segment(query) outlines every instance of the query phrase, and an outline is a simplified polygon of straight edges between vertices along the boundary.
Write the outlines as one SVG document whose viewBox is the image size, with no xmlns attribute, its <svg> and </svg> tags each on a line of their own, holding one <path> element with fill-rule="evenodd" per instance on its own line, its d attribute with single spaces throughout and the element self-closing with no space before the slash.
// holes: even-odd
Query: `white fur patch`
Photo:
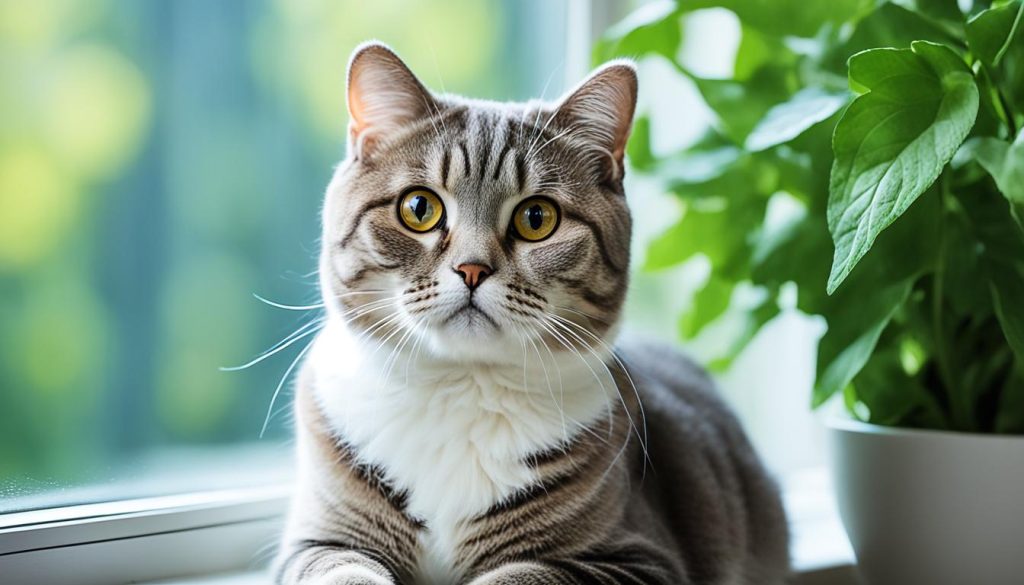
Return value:
<svg viewBox="0 0 1024 585">
<path fill-rule="evenodd" d="M 525 366 L 441 363 L 424 354 L 415 359 L 405 354 L 396 360 L 386 380 L 382 376 L 389 349 L 375 350 L 377 343 L 361 343 L 340 321 L 332 319 L 316 341 L 309 358 L 315 372 L 315 394 L 334 430 L 347 441 L 362 461 L 381 466 L 398 488 L 409 491 L 409 513 L 425 521 L 420 562 L 423 577 L 438 583 L 461 577 L 453 574 L 453 552 L 460 538 L 460 522 L 477 515 L 535 481 L 533 470 L 522 461 L 529 455 L 558 446 L 608 412 L 611 401 L 616 399 L 614 382 L 596 356 L 589 356 L 588 364 L 569 352 L 524 352 Z"/>
</svg>

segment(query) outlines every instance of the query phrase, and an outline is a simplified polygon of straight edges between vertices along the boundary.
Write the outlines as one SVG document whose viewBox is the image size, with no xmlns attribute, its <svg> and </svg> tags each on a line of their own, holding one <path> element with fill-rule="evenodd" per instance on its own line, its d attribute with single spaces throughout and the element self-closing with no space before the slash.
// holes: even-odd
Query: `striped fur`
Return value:
<svg viewBox="0 0 1024 585">
<path fill-rule="evenodd" d="M 616 583 L 772 585 L 783 582 L 788 571 L 786 527 L 777 492 L 734 419 L 700 369 L 665 348 L 625 343 L 612 350 L 628 278 L 630 221 L 622 186 L 622 155 L 635 101 L 635 72 L 626 62 L 605 66 L 558 103 L 498 104 L 430 94 L 389 50 L 377 44 L 358 49 L 349 70 L 349 103 L 353 118 L 349 155 L 336 172 L 326 196 L 320 273 L 328 323 L 310 347 L 296 390 L 298 485 L 276 566 L 278 583 L 511 585 Z M 513 208 L 525 198 L 539 193 L 556 201 L 563 215 L 557 231 L 541 243 L 517 240 L 508 228 Z M 446 216 L 441 228 L 421 235 L 402 228 L 395 213 L 398 199 L 411 186 L 429 187 L 444 201 Z M 453 268 L 465 263 L 488 265 L 494 272 L 476 289 L 468 289 Z"/>
</svg>

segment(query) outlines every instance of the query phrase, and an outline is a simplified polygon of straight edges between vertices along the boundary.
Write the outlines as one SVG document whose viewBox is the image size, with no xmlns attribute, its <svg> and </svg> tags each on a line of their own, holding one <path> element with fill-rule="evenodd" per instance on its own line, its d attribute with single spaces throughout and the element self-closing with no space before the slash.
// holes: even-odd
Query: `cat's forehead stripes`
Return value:
<svg viewBox="0 0 1024 585">
<path fill-rule="evenodd" d="M 501 104 L 455 101 L 443 104 L 436 114 L 409 125 L 401 136 L 379 148 L 374 162 L 355 172 L 340 207 L 359 210 L 354 218 L 343 214 L 339 221 L 348 223 L 339 251 L 351 244 L 354 255 L 383 258 L 382 264 L 402 266 L 399 271 L 411 277 L 445 268 L 459 254 L 490 264 L 519 264 L 519 277 L 538 286 L 561 286 L 574 297 L 613 322 L 626 289 L 630 223 L 624 199 L 601 183 L 566 129 L 554 123 L 556 111 L 543 104 Z M 448 218 L 442 235 L 417 239 L 396 226 L 392 209 L 401 193 L 417 184 L 437 191 L 447 206 L 458 210 Z M 510 239 L 507 232 L 512 206 L 531 195 L 546 195 L 561 205 L 563 223 L 555 237 L 543 242 L 527 244 Z M 383 270 L 364 265 L 354 270 L 369 281 Z M 361 197 L 367 197 L 367 204 L 357 207 Z M 362 242 L 354 242 L 358 233 L 364 235 Z M 394 203 L 379 206 L 382 199 Z"/>
<path fill-rule="evenodd" d="M 321 264 L 326 281 L 340 285 L 324 292 L 337 296 L 368 289 L 401 290 L 418 278 L 437 278 L 455 288 L 417 305 L 417 316 L 431 317 L 431 304 L 440 320 L 466 291 L 455 275 L 460 264 L 485 265 L 496 275 L 473 297 L 487 306 L 488 295 L 495 295 L 485 314 L 508 325 L 533 313 L 540 320 L 557 305 L 596 314 L 603 324 L 593 328 L 602 335 L 618 319 L 628 282 L 630 215 L 622 192 L 621 158 L 635 100 L 635 73 L 623 64 L 597 73 L 560 102 L 501 103 L 432 94 L 403 66 L 384 54 L 365 62 L 382 70 L 358 69 L 350 81 L 350 155 L 333 179 L 324 209 L 324 242 L 328 253 Z M 542 240 L 529 241 L 518 236 L 513 217 L 518 205 L 534 195 L 552 199 L 559 217 L 554 231 Z M 444 214 L 431 231 L 415 233 L 406 228 L 397 209 L 400 199 L 416 186 L 436 193 Z M 531 307 L 504 300 L 510 283 L 544 291 L 545 300 Z M 338 303 L 349 308 L 367 297 L 352 297 Z"/>
<path fill-rule="evenodd" d="M 508 197 L 521 195 L 533 184 L 551 183 L 554 179 L 539 159 L 530 160 L 529 139 L 551 137 L 551 133 L 531 124 L 508 108 L 494 110 L 467 107 L 460 109 L 461 124 L 455 127 L 435 126 L 420 130 L 419 139 L 425 142 L 426 158 L 440 161 L 438 182 L 444 189 L 477 207 L 493 206 Z"/>
</svg>

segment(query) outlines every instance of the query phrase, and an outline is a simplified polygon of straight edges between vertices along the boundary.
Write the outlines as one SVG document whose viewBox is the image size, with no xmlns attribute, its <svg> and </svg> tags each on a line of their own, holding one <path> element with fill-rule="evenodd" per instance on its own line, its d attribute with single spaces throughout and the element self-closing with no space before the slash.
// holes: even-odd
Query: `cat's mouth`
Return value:
<svg viewBox="0 0 1024 585">
<path fill-rule="evenodd" d="M 497 323 L 485 310 L 480 307 L 470 298 L 463 306 L 455 310 L 445 319 L 444 325 L 472 329 L 476 329 L 482 326 L 498 329 L 499 327 Z"/>
</svg>

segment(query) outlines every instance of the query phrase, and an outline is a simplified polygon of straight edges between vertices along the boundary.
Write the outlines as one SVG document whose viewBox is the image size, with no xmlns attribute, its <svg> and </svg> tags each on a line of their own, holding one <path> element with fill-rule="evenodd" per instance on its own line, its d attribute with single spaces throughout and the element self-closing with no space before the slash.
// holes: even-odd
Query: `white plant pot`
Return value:
<svg viewBox="0 0 1024 585">
<path fill-rule="evenodd" d="M 899 429 L 837 419 L 830 421 L 833 475 L 842 519 L 858 560 L 859 570 L 868 585 L 1024 585 L 1024 436 L 1006 436 Z"/>
</svg>

